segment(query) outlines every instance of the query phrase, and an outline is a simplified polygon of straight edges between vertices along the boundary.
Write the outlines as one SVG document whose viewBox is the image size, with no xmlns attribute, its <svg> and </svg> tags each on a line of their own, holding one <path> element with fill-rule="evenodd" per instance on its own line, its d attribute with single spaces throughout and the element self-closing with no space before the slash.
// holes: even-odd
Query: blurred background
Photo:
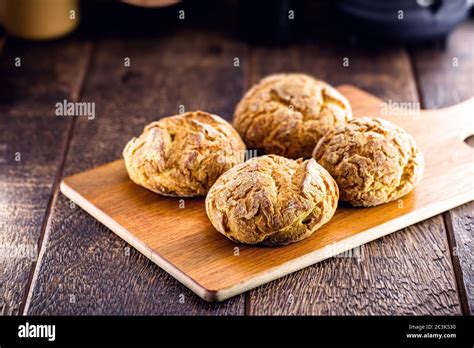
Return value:
<svg viewBox="0 0 474 348">
<path fill-rule="evenodd" d="M 8 33 L 19 38 L 35 40 L 53 39 L 69 34 L 75 30 L 92 34 L 105 35 L 111 32 L 120 32 L 124 35 L 143 33 L 151 34 L 171 30 L 177 26 L 186 25 L 204 25 L 228 32 L 250 42 L 262 44 L 281 44 L 310 37 L 315 39 L 342 38 L 354 43 L 365 39 L 376 40 L 381 43 L 392 42 L 409 42 L 434 41 L 442 45 L 450 31 L 466 19 L 472 11 L 472 1 L 462 0 L 337 0 L 330 1 L 290 0 L 262 0 L 258 1 L 242 0 L 202 0 L 198 1 L 174 0 L 150 0 L 96 1 L 62 0 L 0 0 L 0 21 Z"/>
</svg>

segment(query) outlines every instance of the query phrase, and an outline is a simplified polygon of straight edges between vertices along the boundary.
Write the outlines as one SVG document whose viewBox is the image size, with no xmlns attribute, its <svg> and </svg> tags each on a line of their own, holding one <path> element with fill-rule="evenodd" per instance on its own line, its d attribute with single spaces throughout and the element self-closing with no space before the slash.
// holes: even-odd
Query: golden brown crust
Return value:
<svg viewBox="0 0 474 348">
<path fill-rule="evenodd" d="M 304 161 L 300 159 L 294 160 L 275 155 L 270 155 L 251 159 L 234 167 L 222 175 L 211 188 L 206 198 L 206 209 L 209 219 L 217 230 L 232 240 L 247 244 L 278 245 L 284 245 L 301 240 L 309 236 L 316 230 L 331 219 L 337 207 L 338 195 L 338 189 L 336 183 L 326 170 L 319 165 L 312 159 Z"/>
<path fill-rule="evenodd" d="M 354 206 L 374 206 L 395 200 L 409 193 L 421 180 L 424 169 L 424 161 L 423 156 L 412 137 L 401 128 L 383 119 L 363 117 L 351 120 L 346 125 L 331 131 L 320 140 L 315 149 L 313 156 L 335 179 L 339 187 L 341 199 Z"/>
<path fill-rule="evenodd" d="M 309 158 L 319 139 L 328 131 L 340 125 L 352 118 L 352 113 L 349 103 L 345 97 L 328 84 L 303 74 L 274 74 L 263 79 L 248 91 L 236 107 L 233 124 L 249 148 L 261 149 L 268 154 L 276 154 L 290 158 Z"/>
<path fill-rule="evenodd" d="M 245 145 L 239 135 L 228 122 L 217 116 L 201 111 L 196 111 L 169 117 L 151 123 L 145 127 L 143 132 L 139 137 L 131 139 L 123 150 L 123 155 L 127 171 L 130 177 L 135 183 L 160 194 L 167 196 L 189 197 L 205 195 L 220 175 L 235 165 L 244 161 Z"/>
</svg>

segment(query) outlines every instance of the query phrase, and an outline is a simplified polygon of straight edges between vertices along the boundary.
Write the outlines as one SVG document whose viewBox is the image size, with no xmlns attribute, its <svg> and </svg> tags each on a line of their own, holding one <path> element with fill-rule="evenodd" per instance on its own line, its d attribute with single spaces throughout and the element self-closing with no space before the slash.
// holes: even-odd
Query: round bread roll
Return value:
<svg viewBox="0 0 474 348">
<path fill-rule="evenodd" d="M 178 197 L 204 196 L 220 175 L 237 164 L 243 161 L 246 148 L 239 135 L 228 122 L 217 116 L 201 111 L 194 111 L 161 119 L 146 126 L 143 132 L 139 137 L 131 139 L 122 151 L 127 171 L 131 179 L 137 184 L 162 195 Z"/>
<path fill-rule="evenodd" d="M 346 125 L 331 131 L 322 138 L 315 148 L 313 156 L 335 179 L 339 187 L 341 200 L 355 206 L 374 206 L 395 200 L 409 193 L 421 180 L 424 169 L 424 158 L 412 137 L 401 128 L 383 119 L 363 117 L 351 120 Z"/>
<path fill-rule="evenodd" d="M 206 198 L 206 208 L 207 214 L 214 227 L 221 233 L 233 241 L 249 244 L 257 244 L 273 246 L 290 244 L 306 238 L 331 219 L 336 209 L 338 200 L 338 189 L 336 183 L 326 170 L 319 165 L 313 159 L 305 160 L 293 160 L 275 155 L 269 155 L 251 159 L 234 167 L 222 175 L 211 188 Z"/>
<path fill-rule="evenodd" d="M 328 84 L 303 74 L 274 74 L 263 79 L 249 90 L 236 107 L 233 124 L 249 148 L 261 149 L 268 154 L 275 154 L 291 158 L 310 158 L 315 145 L 324 134 L 335 127 L 345 124 L 352 116 L 350 104 L 344 96 Z"/>
</svg>

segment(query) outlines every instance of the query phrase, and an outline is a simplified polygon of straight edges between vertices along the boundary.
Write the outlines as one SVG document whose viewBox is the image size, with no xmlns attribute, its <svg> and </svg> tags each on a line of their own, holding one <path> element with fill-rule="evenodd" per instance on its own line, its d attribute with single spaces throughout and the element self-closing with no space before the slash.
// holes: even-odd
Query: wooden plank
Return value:
<svg viewBox="0 0 474 348">
<path fill-rule="evenodd" d="M 438 216 L 366 245 L 353 252 L 364 256 L 359 262 L 357 257 L 334 258 L 250 292 L 247 299 L 247 313 L 251 315 L 274 314 L 325 314 L 329 315 L 400 314 L 460 314 L 460 307 L 442 218 Z M 250 80 L 254 81 L 266 74 L 283 71 L 300 71 L 308 73 L 334 84 L 350 83 L 368 90 L 383 99 L 398 102 L 417 102 L 417 95 L 408 55 L 402 49 L 374 49 L 350 47 L 325 42 L 318 44 L 310 43 L 282 48 L 258 49 L 253 56 L 256 63 L 255 74 Z M 344 58 L 348 58 L 348 67 L 344 66 Z"/>
<path fill-rule="evenodd" d="M 428 108 L 445 107 L 467 99 L 474 95 L 474 44 L 474 21 L 468 21 L 456 30 L 449 38 L 445 51 L 435 48 L 413 49 L 412 54 L 418 78 L 421 97 L 424 107 Z M 444 215 L 445 220 L 450 236 L 450 242 L 451 252 L 464 314 L 474 314 L 474 271 L 473 267 L 474 261 L 474 230 L 473 226 L 474 212 L 474 204 L 473 202 L 452 210 Z M 470 145 L 474 147 L 474 143 L 471 138 Z"/>
<path fill-rule="evenodd" d="M 24 303 L 41 244 L 45 217 L 51 202 L 52 192 L 59 182 L 57 174 L 62 161 L 67 140 L 67 135 L 71 120 L 55 117 L 53 104 L 66 98 L 72 98 L 80 83 L 80 76 L 86 61 L 87 52 L 83 43 L 73 44 L 67 41 L 38 44 L 29 44 L 9 41 L 0 61 L 0 141 L 0 250 L 0 313 L 9 315 L 20 314 Z M 17 58 L 21 60 L 21 66 L 14 66 Z"/>
<path fill-rule="evenodd" d="M 251 84 L 268 74 L 279 72 L 301 72 L 311 74 L 334 85 L 352 84 L 384 100 L 412 102 L 417 100 L 416 86 L 411 74 L 409 58 L 405 51 L 398 49 L 357 48 L 337 43 L 324 42 L 320 44 L 308 43 L 300 43 L 278 48 L 257 48 L 251 56 L 254 63 L 248 80 Z"/>
<path fill-rule="evenodd" d="M 440 313 L 459 313 L 459 309 L 449 263 L 447 262 L 448 246 L 442 239 L 444 233 L 441 216 L 437 216 L 423 223 L 414 225 L 359 248 L 296 273 L 251 292 L 250 301 L 251 314 L 256 315 L 294 314 L 319 315 L 412 315 Z M 436 265 L 435 269 L 424 268 L 426 263 Z"/>
<path fill-rule="evenodd" d="M 100 42 L 85 89 L 83 100 L 95 102 L 97 115 L 94 120 L 78 119 L 65 168 L 66 175 L 72 174 L 118 158 L 127 140 L 140 132 L 145 124 L 162 116 L 178 113 L 182 104 L 186 110 L 205 109 L 229 119 L 238 98 L 242 93 L 243 75 L 240 67 L 234 67 L 234 57 L 244 57 L 244 47 L 219 35 L 184 29 L 162 38 L 140 39 L 126 41 L 119 39 Z M 42 257 L 41 267 L 35 276 L 37 280 L 28 307 L 28 314 L 244 314 L 244 296 L 238 297 L 220 304 L 210 304 L 201 300 L 79 208 L 70 206 L 69 201 L 61 195 L 49 221 L 47 250 Z M 126 56 L 130 58 L 131 67 L 123 67 Z"/>
<path fill-rule="evenodd" d="M 458 289 L 460 293 L 461 301 L 463 305 L 464 314 L 474 315 L 474 258 L 473 254 L 474 246 L 474 202 L 469 203 L 454 209 L 444 214 L 445 220 L 450 237 L 450 247 L 453 259 L 453 262 L 457 277 L 458 283 Z"/>
<path fill-rule="evenodd" d="M 413 135 L 424 155 L 427 163 L 422 181 L 413 193 L 396 202 L 365 209 L 357 209 L 341 206 L 337 210 L 332 219 L 311 237 L 298 243 L 278 248 L 268 248 L 244 246 L 232 242 L 215 231 L 207 216 L 203 197 L 189 200 L 185 209 L 180 209 L 179 199 L 160 196 L 133 183 L 127 175 L 123 160 L 118 160 L 66 178 L 61 184 L 61 191 L 99 221 L 201 297 L 208 301 L 220 301 L 325 259 L 393 232 L 473 199 L 474 192 L 466 189 L 474 175 L 474 165 L 471 160 L 471 152 L 458 137 L 459 131 L 469 126 L 471 116 L 474 112 L 474 97 L 471 101 L 446 109 L 427 112 L 423 111 L 416 117 L 382 116 L 387 119 L 400 125 Z M 343 86 L 338 89 L 349 99 L 355 116 L 378 113 L 382 101 L 352 86 Z M 425 131 L 428 121 L 432 127 L 429 134 Z M 449 125 L 444 124 L 447 116 L 451 118 Z M 439 182 L 443 182 L 444 190 L 439 190 Z M 452 159 L 450 153 L 457 153 L 456 159 Z M 235 254 L 235 247 L 239 247 L 239 255 Z M 432 137 L 436 137 L 437 143 L 432 143 Z"/>
</svg>

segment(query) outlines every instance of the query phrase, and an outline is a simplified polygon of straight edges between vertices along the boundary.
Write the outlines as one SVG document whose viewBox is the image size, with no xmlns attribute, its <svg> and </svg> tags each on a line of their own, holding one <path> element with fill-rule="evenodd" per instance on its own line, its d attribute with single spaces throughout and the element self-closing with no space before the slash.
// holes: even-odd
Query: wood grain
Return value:
<svg viewBox="0 0 474 348">
<path fill-rule="evenodd" d="M 32 272 L 35 266 L 42 239 L 42 229 L 51 200 L 55 180 L 58 185 L 57 171 L 60 166 L 67 140 L 67 132 L 71 119 L 61 119 L 54 115 L 54 103 L 71 98 L 80 82 L 78 77 L 84 68 L 86 53 L 83 43 L 66 41 L 26 46 L 12 40 L 6 45 L 0 61 L 0 193 L 0 249 L 0 313 L 11 315 L 20 314 L 26 297 Z M 15 66 L 15 58 L 21 58 L 21 66 Z"/>
<path fill-rule="evenodd" d="M 307 73 L 326 81 L 335 86 L 345 84 L 352 84 L 380 98 L 386 100 L 410 102 L 417 101 L 416 86 L 412 77 L 409 57 L 403 49 L 397 48 L 387 48 L 383 49 L 366 47 L 362 48 L 348 46 L 347 43 L 342 44 L 337 42 L 324 42 L 319 44 L 311 43 L 300 43 L 283 47 L 267 48 L 256 48 L 253 54 L 253 70 L 248 82 L 253 83 L 266 75 L 278 72 L 300 72 Z M 348 66 L 344 65 L 346 57 Z"/>
<path fill-rule="evenodd" d="M 423 180 L 414 192 L 398 201 L 368 209 L 356 209 L 340 206 L 331 221 L 306 240 L 285 247 L 275 248 L 252 247 L 235 244 L 215 231 L 206 216 L 203 198 L 188 200 L 182 209 L 179 200 L 160 196 L 138 186 L 129 179 L 121 159 L 83 173 L 66 178 L 61 185 L 61 191 L 85 210 L 205 300 L 212 301 L 222 300 L 363 244 L 468 201 L 474 198 L 472 191 L 465 189 L 474 173 L 474 165 L 470 160 L 473 153 L 458 137 L 459 131 L 469 125 L 469 119 L 474 110 L 474 99 L 449 109 L 423 112 L 417 116 L 381 116 L 405 128 L 416 138 L 427 162 Z M 382 101 L 350 86 L 344 86 L 339 89 L 349 100 L 356 116 L 375 113 L 381 108 Z M 430 136 L 426 136 L 425 127 L 429 120 L 431 129 Z M 441 180 L 447 189 L 439 190 L 438 184 Z M 451 117 L 450 125 L 445 125 L 445 117 Z M 431 141 L 433 135 L 437 138 L 436 144 Z M 445 155 L 440 154 L 440 149 L 445 150 Z M 237 246 L 239 255 L 234 254 Z"/>
<path fill-rule="evenodd" d="M 473 254 L 474 246 L 474 202 L 469 203 L 449 211 L 445 216 L 450 234 L 451 240 L 450 246 L 455 270 L 458 276 L 458 288 L 460 293 L 461 301 L 465 300 L 465 314 L 474 315 L 474 258 Z"/>
<path fill-rule="evenodd" d="M 128 139 L 140 132 L 145 124 L 160 117 L 178 113 L 181 104 L 186 110 L 205 109 L 229 118 L 238 99 L 243 92 L 241 67 L 233 67 L 233 57 L 244 57 L 244 49 L 240 44 L 218 34 L 183 29 L 164 37 L 131 40 L 109 39 L 99 42 L 84 92 L 83 100 L 95 102 L 97 115 L 94 120 L 78 119 L 64 171 L 69 175 L 120 157 L 122 149 Z M 49 238 L 28 308 L 28 314 L 173 314 L 190 315 L 223 314 L 238 315 L 244 313 L 244 297 L 240 296 L 220 304 L 210 304 L 200 300 L 178 282 L 145 258 L 78 207 L 70 207 L 69 200 L 61 196 L 53 210 L 48 229 Z M 124 67 L 124 57 L 130 57 L 131 67 Z"/>
<path fill-rule="evenodd" d="M 247 300 L 247 313 L 251 315 L 272 314 L 323 314 L 340 315 L 355 314 L 459 314 L 460 310 L 447 243 L 443 221 L 439 218 L 432 218 L 390 236 L 366 245 L 355 251 L 367 255 L 362 263 L 351 257 L 335 258 L 289 276 L 287 281 L 279 280 L 260 288 L 250 291 Z M 255 65 L 252 83 L 266 74 L 283 71 L 302 71 L 319 77 L 333 84 L 351 83 L 364 88 L 382 99 L 397 102 L 417 102 L 418 97 L 408 54 L 401 48 L 354 47 L 336 42 L 323 41 L 319 43 L 296 44 L 285 48 L 262 48 L 257 50 L 254 56 Z M 353 274 L 362 274 L 362 285 L 351 280 Z M 290 295 L 294 305 L 284 303 Z M 344 58 L 348 58 L 348 67 L 343 66 Z"/>
<path fill-rule="evenodd" d="M 474 21 L 468 21 L 456 30 L 449 38 L 445 50 L 429 47 L 421 49 L 413 49 L 412 54 L 415 67 L 418 76 L 419 86 L 423 106 L 427 108 L 444 107 L 455 104 L 474 96 L 474 52 L 472 48 L 474 44 Z M 474 271 L 472 266 L 474 262 L 473 222 L 474 216 L 474 205 L 472 202 L 452 210 L 444 215 L 450 239 L 451 252 L 464 314 L 474 314 Z M 474 190 L 472 182 L 470 190 Z M 471 140 L 470 145 L 474 146 Z"/>
<path fill-rule="evenodd" d="M 251 291 L 251 314 L 256 315 L 418 315 L 432 315 L 438 313 L 459 313 L 459 305 L 452 277 L 452 269 L 447 260 L 449 252 L 447 243 L 441 243 L 444 232 L 441 216 L 437 216 L 423 223 L 419 223 L 355 249 L 344 253 Z M 426 262 L 434 266 L 431 270 L 426 268 Z"/>
</svg>

